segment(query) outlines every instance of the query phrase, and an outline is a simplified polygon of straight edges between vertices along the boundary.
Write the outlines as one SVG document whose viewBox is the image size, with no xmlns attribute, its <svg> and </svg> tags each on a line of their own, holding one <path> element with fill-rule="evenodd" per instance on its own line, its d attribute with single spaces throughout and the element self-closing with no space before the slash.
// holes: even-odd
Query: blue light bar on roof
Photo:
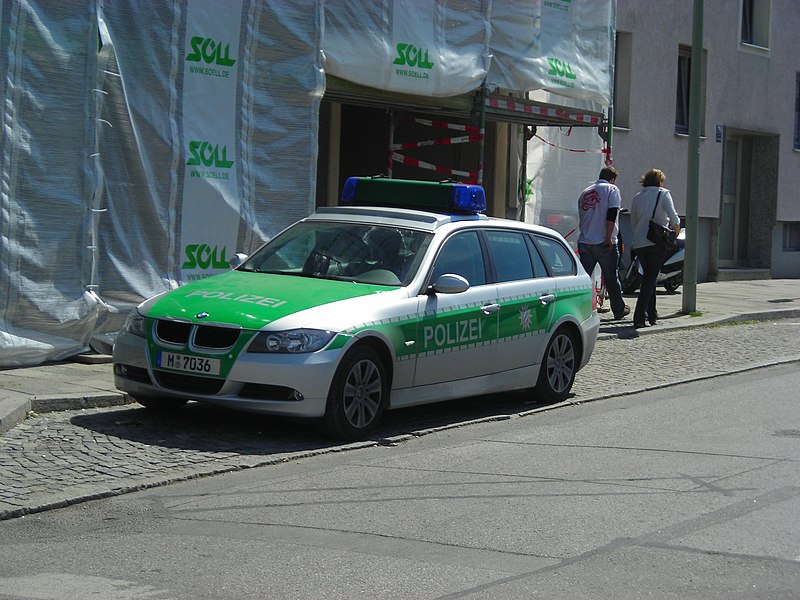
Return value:
<svg viewBox="0 0 800 600">
<path fill-rule="evenodd" d="M 478 214 L 486 211 L 486 202 L 484 189 L 480 186 L 457 183 L 443 183 L 381 178 L 365 178 L 351 177 L 346 180 L 342 193 L 341 203 L 362 206 L 378 206 L 421 210 L 447 214 Z"/>
</svg>

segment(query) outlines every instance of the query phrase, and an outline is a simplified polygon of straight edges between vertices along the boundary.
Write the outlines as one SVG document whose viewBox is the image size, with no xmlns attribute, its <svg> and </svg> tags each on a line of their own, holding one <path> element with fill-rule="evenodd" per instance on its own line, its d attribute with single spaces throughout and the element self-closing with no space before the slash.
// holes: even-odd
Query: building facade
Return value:
<svg viewBox="0 0 800 600">
<path fill-rule="evenodd" d="M 800 278 L 800 94 L 800 56 L 795 39 L 800 28 L 800 4 L 795 0 L 704 0 L 703 28 L 698 250 L 698 280 L 774 278 Z M 653 166 L 664 171 L 680 215 L 686 215 L 689 100 L 692 57 L 693 2 L 665 3 L 655 0 L 617 0 L 613 151 L 613 163 L 621 173 L 618 181 L 626 204 L 639 189 L 639 176 Z"/>
</svg>

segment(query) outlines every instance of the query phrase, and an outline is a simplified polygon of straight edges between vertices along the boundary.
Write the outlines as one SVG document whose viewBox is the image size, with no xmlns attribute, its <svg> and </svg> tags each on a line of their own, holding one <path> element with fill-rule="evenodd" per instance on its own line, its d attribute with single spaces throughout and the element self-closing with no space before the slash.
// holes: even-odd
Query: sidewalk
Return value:
<svg viewBox="0 0 800 600">
<path fill-rule="evenodd" d="M 610 313 L 601 313 L 600 340 L 611 338 L 626 338 L 653 334 L 662 331 L 703 326 L 728 322 L 800 317 L 800 280 L 759 280 L 755 281 L 714 282 L 698 284 L 696 290 L 696 316 L 682 314 L 683 287 L 675 295 L 666 294 L 661 287 L 658 294 L 659 325 L 639 330 L 633 329 L 631 316 L 619 322 L 613 321 Z M 130 401 L 114 387 L 110 357 L 101 355 L 77 356 L 70 361 L 23 368 L 0 369 L 0 435 L 24 420 L 29 412 L 42 413 L 63 410 L 122 405 Z M 626 298 L 632 312 L 636 299 L 634 295 Z"/>
</svg>

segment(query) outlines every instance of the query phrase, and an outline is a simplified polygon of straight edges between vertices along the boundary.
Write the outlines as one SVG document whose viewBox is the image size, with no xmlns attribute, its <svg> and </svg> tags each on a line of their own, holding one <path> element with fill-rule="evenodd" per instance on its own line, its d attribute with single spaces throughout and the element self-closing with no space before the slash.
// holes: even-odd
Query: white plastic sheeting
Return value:
<svg viewBox="0 0 800 600">
<path fill-rule="evenodd" d="M 325 4 L 325 29 L 324 48 L 326 72 L 366 86 L 403 93 L 430 96 L 451 96 L 475 90 L 485 79 L 489 90 L 500 88 L 515 92 L 542 90 L 568 98 L 593 101 L 602 105 L 610 105 L 613 67 L 615 4 L 612 0 L 419 0 L 331 0 Z"/>
<path fill-rule="evenodd" d="M 107 351 L 128 310 L 142 299 L 194 278 L 221 272 L 237 249 L 249 250 L 313 209 L 319 104 L 325 84 L 321 64 L 321 4 L 302 0 L 233 0 L 222 3 L 206 0 L 134 2 L 63 0 L 33 4 L 20 0 L 1 0 L 0 11 L 1 114 L 4 125 L 0 163 L 3 184 L 0 199 L 0 366 L 18 366 L 65 358 L 93 347 Z"/>
<path fill-rule="evenodd" d="M 583 189 L 595 181 L 604 163 L 601 147 L 601 141 L 596 131 L 590 128 L 549 127 L 540 129 L 535 137 L 527 142 L 526 188 L 524 217 L 526 222 L 546 225 L 558 231 L 577 249 L 578 198 Z"/>
<path fill-rule="evenodd" d="M 369 87 L 424 96 L 453 96 L 472 91 L 480 86 L 489 67 L 487 2 L 480 0 L 331 0 L 325 3 L 325 29 L 324 48 L 326 73 Z"/>
<path fill-rule="evenodd" d="M 0 365 L 28 364 L 44 358 L 55 359 L 67 357 L 88 342 L 102 307 L 95 294 L 85 287 L 91 268 L 91 203 L 95 185 L 93 164 L 94 126 L 91 90 L 96 61 L 97 35 L 93 6 L 84 0 L 63 1 L 42 7 L 25 2 L 3 2 L 0 9 L 0 115 L 3 127 L 0 142 L 0 355 Z"/>
<path fill-rule="evenodd" d="M 332 75 L 375 88 L 425 96 L 452 96 L 476 90 L 483 84 L 512 91 L 541 90 L 603 105 L 609 103 L 615 0 L 151 0 L 136 2 L 109 0 L 0 0 L 0 118 L 3 126 L 0 161 L 0 367 L 27 365 L 65 358 L 91 348 L 107 351 L 128 310 L 143 298 L 225 269 L 227 260 L 239 249 L 247 252 L 314 208 L 319 105 L 324 87 L 323 65 Z"/>
</svg>

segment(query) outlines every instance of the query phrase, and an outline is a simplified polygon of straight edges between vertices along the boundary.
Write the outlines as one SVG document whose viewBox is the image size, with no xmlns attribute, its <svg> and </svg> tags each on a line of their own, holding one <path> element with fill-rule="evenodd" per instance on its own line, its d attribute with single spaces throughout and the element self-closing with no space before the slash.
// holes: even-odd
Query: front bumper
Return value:
<svg viewBox="0 0 800 600">
<path fill-rule="evenodd" d="M 320 417 L 324 414 L 330 385 L 342 354 L 342 349 L 321 351 L 303 354 L 267 354 L 242 352 L 236 359 L 228 377 L 224 379 L 151 368 L 148 358 L 148 348 L 144 339 L 123 331 L 117 337 L 113 350 L 114 378 L 116 387 L 134 397 L 162 397 L 185 398 L 250 412 L 299 417 Z"/>
</svg>

